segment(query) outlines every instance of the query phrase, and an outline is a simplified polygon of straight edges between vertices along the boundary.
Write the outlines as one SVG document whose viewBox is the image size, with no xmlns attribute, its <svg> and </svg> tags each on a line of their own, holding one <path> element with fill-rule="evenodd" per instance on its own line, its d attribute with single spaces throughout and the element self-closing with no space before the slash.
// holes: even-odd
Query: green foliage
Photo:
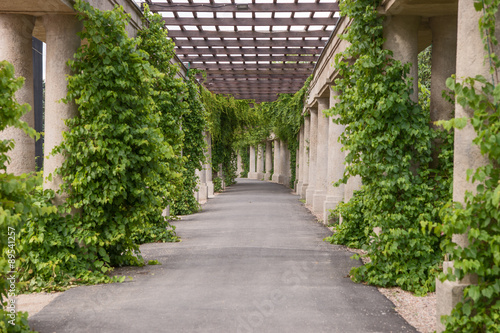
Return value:
<svg viewBox="0 0 500 333">
<path fill-rule="evenodd" d="M 68 78 L 68 94 L 64 102 L 69 103 L 75 101 L 78 107 L 78 115 L 66 121 L 69 131 L 64 134 L 64 142 L 54 151 L 64 154 L 65 160 L 59 171 L 63 179 L 62 188 L 68 197 L 65 204 L 72 209 L 78 209 L 68 226 L 79 230 L 78 243 L 86 249 L 87 259 L 91 270 L 106 273 L 109 265 L 142 264 L 137 241 L 134 236 L 139 235 L 148 223 L 164 223 L 163 211 L 170 188 L 165 185 L 165 180 L 174 177 L 166 162 L 173 158 L 174 150 L 164 138 L 160 125 L 161 114 L 154 100 L 154 84 L 163 84 L 158 72 L 147 60 L 148 55 L 137 47 L 137 41 L 128 37 L 125 28 L 129 18 L 118 5 L 113 11 L 101 11 L 93 8 L 85 1 L 77 0 L 75 6 L 79 19 L 83 21 L 84 29 L 79 35 L 85 42 L 68 63 L 74 74 Z"/>
<path fill-rule="evenodd" d="M 17 279 L 17 268 L 21 266 L 19 258 L 21 253 L 16 244 L 18 232 L 31 216 L 46 214 L 46 211 L 33 206 L 30 194 L 36 186 L 36 179 L 29 175 L 16 176 L 6 171 L 10 159 L 6 154 L 15 147 L 15 140 L 0 140 L 0 188 L 0 250 L 2 255 L 0 259 L 0 331 L 5 332 L 30 332 L 26 314 L 20 312 L 16 314 L 10 313 L 8 299 L 13 297 L 16 292 L 11 292 L 9 278 Z M 8 126 L 21 130 L 31 137 L 35 137 L 35 131 L 25 122 L 19 119 L 31 109 L 28 104 L 20 105 L 15 98 L 15 92 L 23 86 L 24 78 L 14 78 L 14 67 L 6 61 L 0 61 L 0 132 Z"/>
<path fill-rule="evenodd" d="M 188 111 L 183 115 L 182 122 L 182 128 L 184 132 L 184 145 L 182 153 L 185 158 L 184 170 L 182 176 L 183 181 L 182 192 L 179 196 L 174 199 L 172 208 L 175 214 L 184 215 L 191 214 L 199 210 L 200 206 L 193 194 L 197 186 L 198 178 L 196 174 L 196 170 L 201 170 L 205 159 L 204 150 L 206 146 L 203 132 L 207 129 L 206 112 L 200 96 L 200 87 L 196 80 L 195 76 L 198 72 L 195 70 L 189 70 L 186 82 L 187 88 L 187 97 Z"/>
<path fill-rule="evenodd" d="M 214 188 L 214 192 L 222 192 L 223 190 L 222 183 L 222 179 L 219 177 L 214 177 L 213 180 Z"/>
<path fill-rule="evenodd" d="M 266 135 L 261 139 L 263 140 L 272 132 L 281 140 L 287 143 L 290 154 L 290 166 L 291 172 L 290 187 L 293 188 L 296 177 L 296 156 L 299 145 L 298 136 L 303 120 L 304 103 L 312 76 L 310 76 L 306 81 L 301 89 L 294 94 L 280 94 L 275 102 L 267 102 L 261 103 L 258 107 L 258 112 L 263 124 L 267 124 L 267 130 L 263 131 Z"/>
<path fill-rule="evenodd" d="M 249 105 L 249 101 L 245 100 L 237 100 L 230 96 L 214 94 L 205 89 L 202 93 L 202 101 L 208 113 L 208 118 L 210 129 L 212 136 L 212 168 L 213 172 L 218 172 L 220 163 L 222 167 L 223 178 L 226 186 L 229 186 L 235 183 L 236 173 L 236 150 L 242 146 L 238 146 L 240 137 L 247 127 L 252 125 L 255 116 L 252 112 Z"/>
<path fill-rule="evenodd" d="M 350 46 L 336 57 L 336 69 L 340 72 L 334 89 L 342 92 L 336 105 L 327 114 L 335 117 L 335 122 L 346 126 L 340 140 L 347 153 L 344 177 L 341 182 L 345 183 L 349 177 L 361 176 L 364 190 L 356 192 L 353 204 L 341 206 L 344 228 L 353 230 L 358 227 L 368 232 L 364 235 L 357 234 L 353 239 L 340 236 L 332 241 L 344 241 L 356 243 L 371 241 L 364 245 L 372 262 L 352 270 L 354 281 L 363 281 L 382 286 L 397 286 L 422 294 L 434 289 L 434 273 L 441 259 L 440 237 L 433 233 L 421 232 L 420 221 L 439 223 L 438 208 L 450 199 L 451 170 L 445 168 L 448 164 L 443 161 L 437 169 L 431 169 L 431 142 L 439 135 L 429 127 L 429 114 L 410 99 L 413 85 L 408 75 L 411 66 L 391 58 L 392 51 L 383 49 L 382 26 L 383 17 L 377 15 L 376 8 L 380 1 L 360 0 L 340 2 L 342 15 L 352 18 L 353 22 L 344 38 L 350 42 Z M 373 232 L 374 228 L 381 229 L 379 236 Z M 354 63 L 349 63 L 343 59 L 355 59 Z"/>
<path fill-rule="evenodd" d="M 368 237 L 371 233 L 367 221 L 364 217 L 363 213 L 364 203 L 364 192 L 363 189 L 354 192 L 354 196 L 347 203 L 341 202 L 331 213 L 329 219 L 332 220 L 338 220 L 341 215 L 345 223 L 334 225 L 334 232 L 331 237 L 326 238 L 325 240 L 333 244 L 341 244 L 353 248 L 361 248 L 363 245 L 368 244 L 369 239 Z"/>
<path fill-rule="evenodd" d="M 424 112 L 430 112 L 430 99 L 431 77 L 431 68 L 432 50 L 432 46 L 430 46 L 418 54 L 418 86 L 419 90 L 418 97 L 418 105 L 422 108 Z"/>
<path fill-rule="evenodd" d="M 162 186 L 167 190 L 167 194 L 164 198 L 162 206 L 166 207 L 173 203 L 174 199 L 182 198 L 184 194 L 183 172 L 186 158 L 182 153 L 184 145 L 184 132 L 181 125 L 183 117 L 189 113 L 189 106 L 185 100 L 187 96 L 187 87 L 181 78 L 176 77 L 179 71 L 178 67 L 171 62 L 175 55 L 173 41 L 168 38 L 167 32 L 164 28 L 164 22 L 162 16 L 158 14 L 151 14 L 147 5 L 145 5 L 143 21 L 143 29 L 138 32 L 138 47 L 149 55 L 148 61 L 157 71 L 153 85 L 154 93 L 152 97 L 159 115 L 159 127 L 163 136 L 165 145 L 172 148 L 173 154 L 163 155 L 164 159 L 160 162 L 166 168 L 161 178 Z M 166 218 L 146 221 L 146 226 L 135 236 L 138 243 L 176 240 L 175 234 Z"/>
<path fill-rule="evenodd" d="M 475 111 L 470 119 L 460 118 L 442 124 L 446 127 L 464 128 L 468 124 L 472 125 L 477 135 L 473 143 L 479 147 L 482 154 L 488 157 L 489 163 L 476 169 L 467 171 L 467 177 L 469 181 L 478 183 L 475 193 L 466 192 L 463 204 L 456 202 L 445 207 L 441 212 L 445 223 L 440 230 L 449 236 L 441 246 L 454 262 L 454 273 L 450 269 L 440 275 L 440 279 L 453 281 L 462 279 L 466 274 L 477 275 L 478 283 L 465 288 L 462 301 L 453 310 L 451 316 L 445 316 L 442 320 L 446 325 L 446 332 L 498 332 L 500 328 L 500 170 L 500 89 L 497 76 L 500 63 L 498 56 L 492 53 L 492 46 L 497 44 L 495 26 L 500 0 L 492 1 L 475 1 L 475 10 L 484 12 L 479 25 L 489 57 L 488 61 L 492 73 L 491 81 L 485 77 L 465 78 L 462 83 L 455 82 L 455 77 L 448 79 L 447 86 L 455 93 L 457 102 L 464 108 Z M 469 244 L 465 248 L 454 243 L 451 238 L 455 234 L 466 234 Z"/>
<path fill-rule="evenodd" d="M 248 177 L 249 170 L 250 168 L 250 162 L 249 149 L 247 145 L 246 147 L 242 148 L 239 149 L 242 160 L 243 172 L 239 175 L 237 176 L 245 178 Z"/>
</svg>

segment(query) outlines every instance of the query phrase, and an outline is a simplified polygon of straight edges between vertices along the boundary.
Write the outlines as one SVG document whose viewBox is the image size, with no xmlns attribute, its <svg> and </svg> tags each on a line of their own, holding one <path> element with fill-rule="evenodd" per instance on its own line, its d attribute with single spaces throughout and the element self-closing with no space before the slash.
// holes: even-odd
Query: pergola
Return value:
<svg viewBox="0 0 500 333">
<path fill-rule="evenodd" d="M 337 23 L 339 10 L 337 0 L 249 0 L 248 4 L 231 0 L 146 0 L 151 10 L 161 14 L 164 18 L 169 35 L 175 42 L 177 55 L 186 67 L 206 70 L 205 87 L 215 93 L 230 94 L 239 99 L 253 99 L 257 102 L 272 101 L 276 99 L 278 93 L 294 93 L 300 89 L 312 71 L 318 58 Z"/>
</svg>

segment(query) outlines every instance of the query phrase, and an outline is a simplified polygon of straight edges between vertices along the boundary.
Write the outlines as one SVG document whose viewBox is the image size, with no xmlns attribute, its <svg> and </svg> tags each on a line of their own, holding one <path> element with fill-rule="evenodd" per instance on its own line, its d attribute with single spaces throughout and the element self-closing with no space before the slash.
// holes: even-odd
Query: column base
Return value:
<svg viewBox="0 0 500 333">
<path fill-rule="evenodd" d="M 326 197 L 326 191 L 324 190 L 316 190 L 313 196 L 313 211 L 317 214 L 322 214 L 323 212 L 323 207 Z M 326 220 L 322 221 L 325 222 L 325 221 Z"/>
<path fill-rule="evenodd" d="M 167 218 L 167 220 L 168 220 L 170 216 L 170 205 L 169 205 L 163 210 L 162 215 L 163 216 Z"/>
<path fill-rule="evenodd" d="M 248 179 L 257 179 L 257 173 L 255 172 L 249 172 L 248 175 Z"/>
<path fill-rule="evenodd" d="M 306 193 L 305 200 L 306 198 L 306 204 L 309 205 L 313 205 L 313 197 L 315 192 L 315 188 L 311 186 L 307 188 Z"/>
<path fill-rule="evenodd" d="M 199 203 L 203 203 L 207 201 L 208 197 L 208 188 L 207 184 L 200 184 L 198 191 L 198 201 Z"/>
<path fill-rule="evenodd" d="M 298 181 L 297 183 L 296 181 L 296 188 L 295 186 L 296 193 L 300 195 L 303 184 L 303 182 L 302 181 Z"/>
<path fill-rule="evenodd" d="M 300 197 L 300 199 L 306 199 L 306 192 L 309 185 L 307 183 L 303 183 L 305 184 L 302 184 L 300 191 L 298 193 Z"/>
<path fill-rule="evenodd" d="M 257 180 L 263 180 L 264 178 L 264 173 L 260 172 L 257 172 L 256 177 Z"/>
<path fill-rule="evenodd" d="M 207 196 L 210 200 L 210 198 L 214 198 L 215 197 L 214 192 L 214 185 L 212 181 L 208 181 L 210 182 L 207 182 Z"/>
<path fill-rule="evenodd" d="M 265 173 L 264 176 L 264 180 L 266 181 L 270 181 L 272 176 L 271 173 Z"/>
<path fill-rule="evenodd" d="M 441 323 L 441 316 L 446 315 L 450 315 L 452 310 L 456 305 L 458 303 L 462 301 L 463 297 L 463 292 L 465 288 L 469 284 L 461 284 L 457 282 L 447 281 L 442 282 L 438 279 L 436 279 L 436 297 L 437 301 L 436 308 L 436 332 L 441 332 L 445 330 L 445 325 Z"/>
<path fill-rule="evenodd" d="M 323 207 L 323 220 L 327 225 L 332 224 L 339 222 L 339 217 L 331 218 L 330 217 L 330 212 L 328 211 L 335 209 L 341 201 L 343 199 L 333 196 L 328 196 L 327 194 Z"/>
<path fill-rule="evenodd" d="M 272 182 L 276 183 L 280 183 L 279 182 L 280 175 L 278 174 L 273 174 L 272 177 Z"/>
</svg>

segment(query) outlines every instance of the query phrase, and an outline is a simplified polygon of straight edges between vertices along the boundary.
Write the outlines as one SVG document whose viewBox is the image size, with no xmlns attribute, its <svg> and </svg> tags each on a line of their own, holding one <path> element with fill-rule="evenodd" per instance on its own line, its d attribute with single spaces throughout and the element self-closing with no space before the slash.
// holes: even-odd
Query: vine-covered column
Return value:
<svg viewBox="0 0 500 333">
<path fill-rule="evenodd" d="M 302 156 L 301 160 L 303 161 L 301 170 L 302 174 L 302 184 L 299 184 L 297 191 L 301 199 L 305 199 L 309 181 L 309 153 L 310 147 L 309 143 L 310 139 L 310 117 L 307 113 L 304 119 L 304 129 L 303 146 L 304 148 L 302 152 Z"/>
<path fill-rule="evenodd" d="M 47 15 L 43 17 L 43 21 L 46 32 L 47 55 L 46 66 L 45 111 L 45 153 L 48 154 L 63 141 L 63 134 L 68 128 L 65 124 L 65 119 L 74 117 L 77 113 L 77 107 L 73 102 L 65 104 L 59 101 L 67 96 L 67 89 L 66 78 L 71 72 L 66 62 L 73 57 L 81 43 L 81 39 L 77 34 L 82 28 L 82 24 L 74 15 Z M 43 173 L 45 179 L 52 173 L 52 180 L 44 184 L 44 187 L 55 190 L 59 189 L 62 180 L 60 175 L 54 175 L 54 171 L 63 164 L 64 158 L 62 154 L 58 154 L 45 160 Z"/>
<path fill-rule="evenodd" d="M 279 183 L 280 173 L 280 140 L 275 138 L 274 143 L 274 152 L 273 171 L 272 182 Z"/>
<path fill-rule="evenodd" d="M 324 204 L 323 211 L 323 220 L 328 225 L 328 219 L 330 214 L 329 211 L 337 207 L 337 206 L 344 198 L 344 184 L 340 184 L 338 187 L 334 187 L 332 184 L 343 178 L 345 156 L 342 150 L 343 145 L 339 142 L 339 138 L 344 130 L 344 125 L 337 124 L 332 121 L 332 117 L 329 117 L 328 122 L 329 122 L 328 129 L 328 154 L 327 187 L 327 193 Z M 331 109 L 335 104 L 339 93 L 330 88 L 330 94 L 329 105 Z"/>
<path fill-rule="evenodd" d="M 317 149 L 318 117 L 318 110 L 315 108 L 310 108 L 310 117 L 309 150 L 309 185 L 306 191 L 306 202 L 309 206 L 313 204 L 313 199 L 315 191 L 316 181 L 316 169 Z"/>
<path fill-rule="evenodd" d="M 15 73 L 15 77 L 25 77 L 24 85 L 16 92 L 16 97 L 20 104 L 28 103 L 33 110 L 34 103 L 33 80 L 32 35 L 35 23 L 36 17 L 27 15 L 7 14 L 0 14 L 0 61 L 6 60 L 14 66 Z M 15 147 L 6 154 L 12 159 L 7 166 L 7 173 L 12 173 L 16 175 L 32 172 L 36 170 L 35 159 L 35 140 L 28 135 L 23 130 L 13 127 L 8 127 L 0 133 L 0 140 L 8 140 L 13 139 L 15 142 Z M 27 122 L 30 127 L 34 129 L 34 112 L 30 111 L 21 117 L 21 120 Z"/>
<path fill-rule="evenodd" d="M 409 76 L 413 78 L 413 93 L 410 98 L 415 102 L 418 102 L 418 30 L 421 19 L 419 16 L 385 16 L 383 35 L 385 39 L 384 48 L 392 51 L 394 59 L 399 60 L 403 63 L 411 63 L 412 65 Z"/>
<path fill-rule="evenodd" d="M 241 173 L 242 171 L 243 173 L 242 160 L 242 159 L 240 151 L 238 149 L 237 158 L 237 177 L 240 177 Z"/>
<path fill-rule="evenodd" d="M 295 187 L 296 193 L 300 193 L 297 191 L 299 190 L 299 186 L 301 187 L 303 182 L 302 167 L 303 162 L 302 160 L 303 156 L 304 142 L 303 143 L 304 137 L 304 124 L 302 124 L 300 128 L 298 138 L 299 144 L 296 156 L 296 174 Z"/>
<path fill-rule="evenodd" d="M 250 146 L 249 153 L 250 151 L 250 167 L 248 175 L 249 180 L 250 179 L 255 179 L 257 178 L 256 169 L 255 151 L 255 147 L 254 146 Z"/>
<path fill-rule="evenodd" d="M 489 65 L 485 60 L 486 53 L 478 26 L 479 20 L 483 13 L 474 10 L 474 2 L 466 0 L 459 0 L 457 44 L 456 73 L 458 83 L 465 77 L 474 77 L 481 74 L 486 78 L 490 78 Z M 468 181 L 467 172 L 468 168 L 474 170 L 489 163 L 487 156 L 482 155 L 478 146 L 472 143 L 477 134 L 469 122 L 462 130 L 455 129 L 453 184 L 453 201 L 463 203 L 466 191 L 475 192 L 477 184 Z M 437 305 L 437 331 L 443 331 L 444 327 L 439 318 L 443 315 L 449 315 L 458 302 L 462 301 L 463 291 L 468 285 L 477 283 L 476 276 L 468 274 L 461 281 L 436 281 Z M 475 111 L 456 103 L 455 108 L 455 118 L 472 118 Z M 462 247 L 468 247 L 467 235 L 453 235 L 453 242 Z M 446 272 L 449 267 L 453 267 L 453 261 L 445 261 L 442 269 Z"/>
<path fill-rule="evenodd" d="M 204 139 L 207 146 L 207 158 L 205 166 L 206 172 L 207 195 L 208 198 L 213 198 L 215 197 L 214 192 L 214 188 L 212 170 L 212 143 L 211 136 L 210 132 L 207 131 Z"/>
<path fill-rule="evenodd" d="M 256 178 L 260 180 L 263 179 L 264 175 L 264 156 L 263 145 L 261 144 L 258 145 L 257 158 L 257 168 L 256 172 L 257 172 Z"/>
<path fill-rule="evenodd" d="M 328 133 L 329 117 L 328 117 L 322 113 L 329 108 L 329 98 L 322 97 L 317 99 L 318 105 L 318 123 L 317 140 L 316 163 L 316 179 L 315 190 L 313 200 L 313 211 L 319 214 L 323 213 L 323 207 L 326 196 L 327 188 L 328 151 Z"/>
<path fill-rule="evenodd" d="M 265 156 L 265 172 L 264 179 L 265 181 L 269 181 L 272 175 L 271 173 L 273 160 L 272 162 L 272 142 L 269 140 L 266 141 Z"/>
</svg>

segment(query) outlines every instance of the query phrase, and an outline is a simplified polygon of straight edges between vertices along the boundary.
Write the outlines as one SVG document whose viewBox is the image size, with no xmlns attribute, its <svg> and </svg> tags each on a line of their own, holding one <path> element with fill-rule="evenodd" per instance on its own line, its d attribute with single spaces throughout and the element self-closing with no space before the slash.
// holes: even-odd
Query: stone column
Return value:
<svg viewBox="0 0 500 333">
<path fill-rule="evenodd" d="M 273 171 L 272 182 L 279 183 L 280 173 L 280 140 L 275 138 L 274 143 L 274 158 Z"/>
<path fill-rule="evenodd" d="M 208 198 L 208 193 L 207 178 L 206 176 L 209 169 L 206 168 L 207 164 L 204 164 L 204 168 L 200 172 L 199 176 L 198 197 L 198 201 L 201 203 L 206 202 Z"/>
<path fill-rule="evenodd" d="M 298 195 L 303 184 L 303 177 L 302 173 L 303 169 L 302 163 L 303 165 L 303 161 L 304 139 L 304 124 L 302 124 L 300 128 L 299 135 L 298 140 L 299 138 L 299 146 L 296 157 L 296 186 L 295 190 Z"/>
<path fill-rule="evenodd" d="M 14 73 L 16 78 L 21 77 L 25 78 L 24 85 L 16 92 L 15 97 L 20 104 L 28 103 L 32 109 L 20 118 L 27 123 L 30 127 L 34 128 L 34 113 L 33 109 L 34 105 L 33 68 L 32 39 L 32 33 L 34 28 L 36 17 L 27 15 L 7 14 L 0 14 L 0 61 L 6 60 L 14 66 Z M 7 166 L 7 172 L 17 175 L 36 171 L 35 156 L 35 140 L 27 135 L 21 130 L 12 127 L 8 127 L 0 133 L 0 140 L 8 140 L 13 139 L 15 142 L 15 147 L 6 154 L 12 159 Z"/>
<path fill-rule="evenodd" d="M 257 178 L 256 169 L 255 152 L 255 148 L 254 146 L 250 146 L 250 159 L 249 168 L 248 179 L 255 179 Z"/>
<path fill-rule="evenodd" d="M 328 129 L 329 125 L 328 118 L 323 112 L 329 108 L 329 98 L 318 98 L 318 123 L 317 140 L 316 163 L 316 179 L 315 192 L 313 198 L 313 211 L 318 214 L 322 214 L 324 202 L 326 198 L 327 185 L 328 153 Z"/>
<path fill-rule="evenodd" d="M 327 224 L 334 221 L 329 221 L 330 210 L 336 208 L 338 204 L 344 199 L 344 184 L 342 184 L 338 187 L 334 187 L 332 184 L 343 177 L 344 169 L 345 154 L 342 150 L 342 144 L 338 141 L 340 136 L 344 130 L 344 125 L 338 125 L 333 122 L 331 116 L 329 119 L 328 148 L 327 192 L 327 193 L 323 209 L 323 221 Z M 331 89 L 330 92 L 330 108 L 335 105 L 338 92 Z"/>
<path fill-rule="evenodd" d="M 310 140 L 309 145 L 309 184 L 306 191 L 306 204 L 311 205 L 313 204 L 313 197 L 315 192 L 316 180 L 316 169 L 317 149 L 318 117 L 318 112 L 316 108 L 310 108 L 310 129 L 309 136 Z"/>
<path fill-rule="evenodd" d="M 241 177 L 241 173 L 243 172 L 242 162 L 242 158 L 241 156 L 240 151 L 238 151 L 237 156 L 237 177 Z"/>
<path fill-rule="evenodd" d="M 302 185 L 298 193 L 301 199 L 306 199 L 306 192 L 309 185 L 309 165 L 310 137 L 310 117 L 308 114 L 304 119 L 304 146 L 302 160 L 303 161 L 302 166 Z"/>
<path fill-rule="evenodd" d="M 43 21 L 46 31 L 47 56 L 46 73 L 45 108 L 45 145 L 44 154 L 49 155 L 53 148 L 61 143 L 63 139 L 62 133 L 68 129 L 64 122 L 66 119 L 74 117 L 78 113 L 76 104 L 72 103 L 66 104 L 58 102 L 67 95 L 67 85 L 66 76 L 71 74 L 70 68 L 65 63 L 72 57 L 81 43 L 80 37 L 76 34 L 82 29 L 82 25 L 74 15 L 47 15 L 43 17 Z M 62 180 L 59 175 L 54 175 L 54 171 L 61 166 L 64 160 L 63 155 L 59 154 L 55 156 L 49 156 L 44 163 L 44 179 L 52 174 L 52 181 L 47 181 L 44 185 L 45 188 L 56 190 L 60 187 Z"/>
<path fill-rule="evenodd" d="M 475 11 L 473 1 L 459 0 L 458 11 L 456 74 L 457 81 L 462 81 L 464 77 L 473 77 L 477 75 L 482 75 L 490 81 L 489 64 L 485 59 L 486 53 L 484 49 L 478 26 L 479 19 L 483 13 Z M 480 149 L 471 142 L 477 136 L 472 126 L 468 124 L 463 130 L 455 130 L 454 155 L 453 190 L 453 201 L 464 202 L 465 191 L 475 192 L 477 183 L 467 182 L 466 169 L 475 169 L 489 162 L 487 158 L 480 154 Z M 449 281 L 441 282 L 436 279 L 437 309 L 437 331 L 441 332 L 444 328 L 440 321 L 441 315 L 448 315 L 458 302 L 462 300 L 464 288 L 468 285 L 477 283 L 475 275 L 468 275 L 463 280 L 453 282 Z M 473 114 L 472 110 L 463 108 L 460 104 L 455 103 L 455 118 L 465 117 L 470 118 Z M 453 241 L 463 248 L 468 245 L 467 235 L 454 235 Z M 453 266 L 453 262 L 447 261 L 443 263 L 443 270 Z M 495 46 L 491 52 L 499 54 L 500 46 Z"/>
<path fill-rule="evenodd" d="M 261 181 L 264 177 L 264 156 L 263 145 L 261 144 L 258 145 L 257 158 L 257 174 L 256 178 Z"/>
<path fill-rule="evenodd" d="M 214 188 L 212 170 L 212 151 L 211 140 L 211 136 L 209 132 L 207 132 L 205 137 L 205 141 L 207 145 L 207 160 L 205 165 L 206 173 L 207 195 L 208 198 L 213 198 L 215 197 L 214 192 Z"/>
<path fill-rule="evenodd" d="M 430 18 L 430 24 L 432 31 L 432 45 L 431 86 L 430 109 L 430 117 L 432 122 L 440 120 L 448 120 L 452 118 L 454 111 L 454 105 L 442 97 L 442 91 L 447 90 L 446 83 L 446 79 L 456 72 L 457 27 L 457 16 L 439 16 Z M 434 143 L 432 167 L 437 168 L 439 160 L 438 159 L 440 142 L 436 141 Z"/>
<path fill-rule="evenodd" d="M 413 101 L 418 102 L 418 30 L 421 19 L 419 16 L 388 16 L 385 18 L 384 25 L 383 36 L 386 40 L 383 47 L 386 49 L 392 50 L 394 59 L 402 61 L 404 63 L 410 62 L 412 65 L 409 76 L 413 78 L 413 94 L 410 96 Z"/>
<path fill-rule="evenodd" d="M 286 185 L 287 162 L 287 153 L 286 144 L 285 142 L 281 140 L 280 143 L 280 158 L 279 162 L 280 166 L 279 184 Z"/>
<path fill-rule="evenodd" d="M 268 140 L 267 142 L 266 140 L 265 160 L 265 171 L 264 179 L 265 181 L 269 181 L 271 176 L 272 176 L 271 172 L 273 160 L 272 162 L 272 142 Z"/>
</svg>

